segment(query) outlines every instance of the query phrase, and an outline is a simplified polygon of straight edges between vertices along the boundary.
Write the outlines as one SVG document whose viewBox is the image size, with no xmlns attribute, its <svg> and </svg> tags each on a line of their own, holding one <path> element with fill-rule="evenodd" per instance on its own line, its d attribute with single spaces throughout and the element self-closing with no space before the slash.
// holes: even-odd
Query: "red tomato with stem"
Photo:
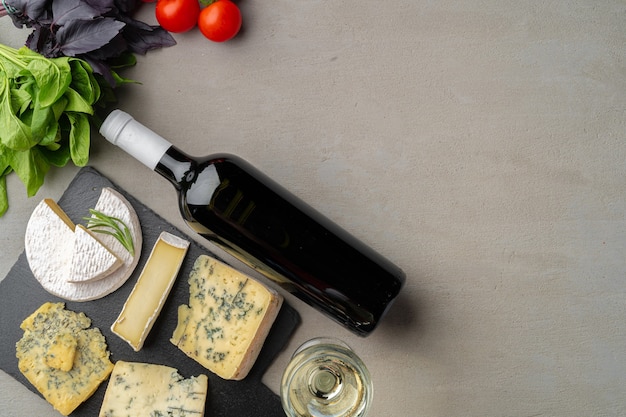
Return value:
<svg viewBox="0 0 626 417">
<path fill-rule="evenodd" d="M 231 0 L 217 0 L 201 10 L 198 20 L 198 26 L 203 35 L 209 39 L 216 42 L 224 42 L 234 37 L 239 32 L 242 22 L 242 18 L 240 10 Z"/>
<path fill-rule="evenodd" d="M 185 32 L 191 29 L 197 24 L 200 11 L 200 6 L 198 0 L 158 0 L 155 9 L 156 19 L 163 28 L 168 31 L 178 33 Z"/>
</svg>

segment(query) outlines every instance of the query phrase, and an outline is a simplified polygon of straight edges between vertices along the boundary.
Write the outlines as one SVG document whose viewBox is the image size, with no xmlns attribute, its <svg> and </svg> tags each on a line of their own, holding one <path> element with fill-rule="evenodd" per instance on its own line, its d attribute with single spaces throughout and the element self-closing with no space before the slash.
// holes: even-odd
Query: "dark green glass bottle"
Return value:
<svg viewBox="0 0 626 417">
<path fill-rule="evenodd" d="M 115 109 L 107 118 L 100 129 L 103 136 L 167 179 L 177 189 L 181 214 L 192 229 L 237 258 L 359 335 L 365 336 L 373 330 L 398 294 L 405 281 L 405 276 L 402 270 L 338 226 L 241 158 L 227 154 L 216 154 L 203 157 L 189 156 L 158 135 L 136 121 L 128 114 Z"/>
</svg>

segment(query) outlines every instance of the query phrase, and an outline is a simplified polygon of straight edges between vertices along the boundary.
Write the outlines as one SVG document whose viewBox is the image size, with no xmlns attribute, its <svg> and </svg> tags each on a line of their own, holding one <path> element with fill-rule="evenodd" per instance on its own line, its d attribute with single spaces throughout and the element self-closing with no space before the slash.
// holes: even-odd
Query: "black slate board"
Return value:
<svg viewBox="0 0 626 417">
<path fill-rule="evenodd" d="M 80 170 L 58 202 L 74 222 L 83 224 L 82 217 L 88 215 L 88 209 L 94 207 L 103 187 L 112 187 L 122 193 L 134 207 L 140 220 L 143 236 L 143 246 L 139 264 L 130 279 L 118 290 L 102 299 L 86 302 L 70 302 L 49 294 L 36 280 L 31 273 L 24 251 L 19 257 L 7 276 L 0 284 L 0 368 L 36 393 L 40 394 L 19 372 L 15 355 L 15 344 L 24 334 L 18 325 L 44 302 L 65 302 L 68 310 L 84 312 L 92 321 L 92 326 L 100 328 L 107 341 L 113 362 L 120 360 L 163 364 L 177 368 L 180 374 L 187 377 L 203 373 L 209 376 L 209 390 L 205 414 L 212 417 L 278 417 L 283 415 L 279 397 L 261 382 L 263 374 L 277 353 L 281 351 L 300 321 L 298 313 L 285 302 L 260 354 L 248 377 L 241 381 L 226 381 L 213 374 L 185 355 L 169 341 L 177 320 L 177 309 L 180 304 L 187 304 L 189 298 L 187 279 L 194 261 L 201 254 L 214 255 L 160 217 L 91 167 Z M 159 317 L 140 352 L 134 352 L 130 346 L 110 331 L 110 327 L 119 314 L 143 267 L 155 242 L 162 230 L 190 240 L 191 244 L 177 280 Z M 107 383 L 103 383 L 92 397 L 74 411 L 71 416 L 97 416 L 105 393 Z"/>
</svg>

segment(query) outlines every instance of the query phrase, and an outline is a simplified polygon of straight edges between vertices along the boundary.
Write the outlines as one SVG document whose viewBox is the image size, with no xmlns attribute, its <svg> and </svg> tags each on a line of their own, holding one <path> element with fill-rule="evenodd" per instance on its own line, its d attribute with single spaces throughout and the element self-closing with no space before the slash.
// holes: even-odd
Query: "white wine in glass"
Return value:
<svg viewBox="0 0 626 417">
<path fill-rule="evenodd" d="M 365 416 L 371 404 L 373 388 L 369 372 L 359 357 L 342 341 L 329 338 L 316 338 L 306 342 L 296 350 L 283 375 L 281 386 L 281 402 L 288 417 L 361 417 Z"/>
</svg>

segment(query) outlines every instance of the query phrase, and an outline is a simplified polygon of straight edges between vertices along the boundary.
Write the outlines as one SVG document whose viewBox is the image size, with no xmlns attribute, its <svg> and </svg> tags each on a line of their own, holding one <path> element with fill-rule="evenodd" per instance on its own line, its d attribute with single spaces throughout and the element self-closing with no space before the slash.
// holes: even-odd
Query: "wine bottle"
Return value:
<svg viewBox="0 0 626 417">
<path fill-rule="evenodd" d="M 228 154 L 215 154 L 203 157 L 192 157 L 179 150 L 168 141 L 138 122 L 131 115 L 115 109 L 103 122 L 100 132 L 107 140 L 116 145 L 165 178 L 176 188 L 180 212 L 191 229 L 306 302 L 320 310 L 355 333 L 365 337 L 371 332 L 388 309 L 404 284 L 405 276 L 401 269 L 312 208 L 240 157 Z"/>
</svg>

